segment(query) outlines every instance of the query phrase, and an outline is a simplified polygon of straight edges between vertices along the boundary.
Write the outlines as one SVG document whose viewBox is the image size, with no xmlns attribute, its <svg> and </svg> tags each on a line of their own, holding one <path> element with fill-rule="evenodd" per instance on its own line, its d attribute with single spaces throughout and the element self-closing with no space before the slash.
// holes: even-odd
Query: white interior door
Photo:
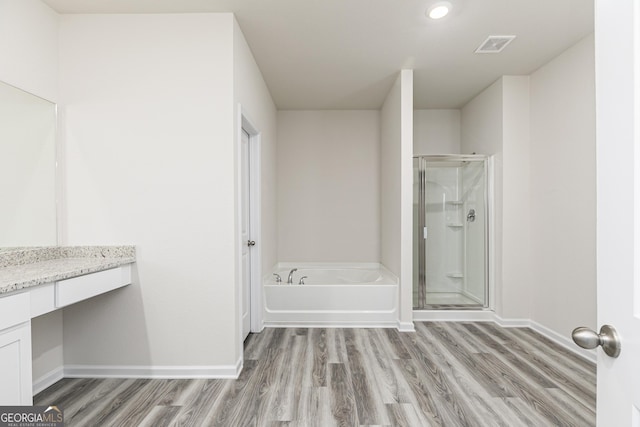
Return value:
<svg viewBox="0 0 640 427">
<path fill-rule="evenodd" d="M 242 173 L 241 177 L 242 185 L 242 226 L 241 236 L 243 245 L 242 250 L 242 326 L 243 340 L 249 334 L 251 326 L 251 250 L 254 244 L 251 240 L 250 219 L 251 209 L 250 202 L 251 198 L 250 187 L 250 179 L 251 175 L 250 166 L 249 134 L 243 129 L 241 140 L 241 163 Z"/>
<path fill-rule="evenodd" d="M 599 426 L 640 426 L 640 162 L 638 88 L 640 81 L 638 70 L 638 58 L 640 51 L 638 41 L 638 9 L 640 5 L 637 0 L 596 0 L 596 102 L 597 158 L 597 248 L 598 323 L 612 325 L 620 334 L 621 350 L 618 358 L 610 358 L 598 348 L 597 403 L 597 421 Z"/>
</svg>

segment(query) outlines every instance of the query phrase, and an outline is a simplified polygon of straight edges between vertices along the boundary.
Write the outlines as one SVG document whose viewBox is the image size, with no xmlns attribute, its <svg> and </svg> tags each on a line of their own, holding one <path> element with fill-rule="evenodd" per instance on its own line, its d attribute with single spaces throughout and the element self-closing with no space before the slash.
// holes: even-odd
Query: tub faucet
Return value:
<svg viewBox="0 0 640 427">
<path fill-rule="evenodd" d="M 276 283 L 280 284 L 282 281 L 282 280 L 279 274 L 275 273 L 272 274 L 276 277 L 275 278 Z"/>
<path fill-rule="evenodd" d="M 304 285 L 305 284 L 304 279 L 308 277 L 309 276 L 302 276 L 300 279 L 298 284 L 300 285 Z"/>
<path fill-rule="evenodd" d="M 293 284 L 293 274 L 296 270 L 297 272 L 297 268 L 293 268 L 290 272 L 288 276 L 287 283 L 288 284 Z"/>
</svg>

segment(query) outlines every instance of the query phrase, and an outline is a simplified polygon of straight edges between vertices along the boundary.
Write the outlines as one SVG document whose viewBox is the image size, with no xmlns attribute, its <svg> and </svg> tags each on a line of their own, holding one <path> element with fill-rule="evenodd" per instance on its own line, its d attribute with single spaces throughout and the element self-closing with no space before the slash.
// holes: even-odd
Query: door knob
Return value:
<svg viewBox="0 0 640 427">
<path fill-rule="evenodd" d="M 247 246 L 251 247 L 254 246 L 255 246 L 256 242 L 252 240 L 248 240 L 247 242 Z"/>
<path fill-rule="evenodd" d="M 586 327 L 579 327 L 573 330 L 572 335 L 573 341 L 579 346 L 586 349 L 593 349 L 601 345 L 606 354 L 611 357 L 615 358 L 619 356 L 621 349 L 621 343 L 617 332 L 614 327 L 607 325 L 603 325 L 600 330 L 599 334 L 592 330 Z"/>
</svg>

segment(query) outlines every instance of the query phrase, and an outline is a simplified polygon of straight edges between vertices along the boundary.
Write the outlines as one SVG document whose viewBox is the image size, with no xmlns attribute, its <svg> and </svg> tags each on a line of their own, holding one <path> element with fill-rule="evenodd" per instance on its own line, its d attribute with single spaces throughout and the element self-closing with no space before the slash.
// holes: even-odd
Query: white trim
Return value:
<svg viewBox="0 0 640 427">
<path fill-rule="evenodd" d="M 595 350 L 586 350 L 581 348 L 574 344 L 570 338 L 556 332 L 530 319 L 508 319 L 502 318 L 492 311 L 486 310 L 445 310 L 418 311 L 414 311 L 414 321 L 456 321 L 493 322 L 504 328 L 515 327 L 526 327 L 533 330 L 580 357 L 595 364 L 597 360 L 597 354 Z"/>
<path fill-rule="evenodd" d="M 484 310 L 414 310 L 413 315 L 414 321 L 491 321 L 495 321 L 495 312 Z"/>
<path fill-rule="evenodd" d="M 250 165 L 251 174 L 250 175 L 250 204 L 251 208 L 250 219 L 251 236 L 257 236 L 256 243 L 252 250 L 251 259 L 251 332 L 260 332 L 264 327 L 263 317 L 262 274 L 262 244 L 261 239 L 262 235 L 261 222 L 261 146 L 261 133 L 248 116 L 240 104 L 239 108 L 240 112 L 241 130 L 245 130 L 249 135 Z"/>
<path fill-rule="evenodd" d="M 109 365 L 66 365 L 64 368 L 64 378 L 138 378 L 161 379 L 237 379 L 243 367 L 243 362 L 241 359 L 234 365 L 187 366 L 145 366 Z"/>
<path fill-rule="evenodd" d="M 33 395 L 35 395 L 49 387 L 64 378 L 64 367 L 61 366 L 54 369 L 40 377 L 34 380 L 32 384 Z"/>
<path fill-rule="evenodd" d="M 67 243 L 66 234 L 66 224 L 65 220 L 66 216 L 66 194 L 64 184 L 66 182 L 65 163 L 64 159 L 66 155 L 65 150 L 66 148 L 63 141 L 65 141 L 64 128 L 61 124 L 66 120 L 58 104 L 56 102 L 55 107 L 55 169 L 55 200 L 56 222 L 56 245 L 60 246 Z"/>
<path fill-rule="evenodd" d="M 494 313 L 495 318 L 494 320 L 499 326 L 507 328 L 512 327 L 531 327 L 532 321 L 529 319 L 506 319 L 502 318 Z"/>
<path fill-rule="evenodd" d="M 237 115 L 236 156 L 236 178 L 238 183 L 236 200 L 237 206 L 237 228 L 236 232 L 239 244 L 237 250 L 236 273 L 238 277 L 236 293 L 238 303 L 239 341 L 238 339 L 239 353 L 243 355 L 242 314 L 242 274 L 241 268 L 242 250 L 241 232 L 242 212 L 241 201 L 242 197 L 240 184 L 242 177 L 241 138 L 243 129 L 249 134 L 250 170 L 250 221 L 251 239 L 257 242 L 251 250 L 251 304 L 250 311 L 251 319 L 250 332 L 260 332 L 264 329 L 263 314 L 264 307 L 262 291 L 262 244 L 261 239 L 262 235 L 261 222 L 261 134 L 240 103 L 238 103 Z"/>
<path fill-rule="evenodd" d="M 496 244 L 495 239 L 496 223 L 495 214 L 497 210 L 495 203 L 495 155 L 491 155 L 487 157 L 486 164 L 487 192 L 486 205 L 488 218 L 487 242 L 487 252 L 488 261 L 487 266 L 488 270 L 487 275 L 487 283 L 488 301 L 486 302 L 490 310 L 495 310 L 496 306 L 495 276 L 496 266 L 496 259 L 495 252 Z"/>
<path fill-rule="evenodd" d="M 398 296 L 398 314 L 399 324 L 407 325 L 412 323 L 413 289 L 413 193 L 414 189 L 413 178 L 413 139 L 414 127 L 413 122 L 414 108 L 413 104 L 414 78 L 412 69 L 401 69 L 400 74 L 400 188 L 400 248 L 400 262 L 398 275 L 399 279 Z"/>
<path fill-rule="evenodd" d="M 597 354 L 596 350 L 588 350 L 578 347 L 570 338 L 556 332 L 534 321 L 530 321 L 530 328 L 539 333 L 582 358 L 594 363 L 597 363 Z"/>
<path fill-rule="evenodd" d="M 373 321 L 369 322 L 357 321 L 297 321 L 293 322 L 287 321 L 265 321 L 265 327 L 278 328 L 396 328 L 398 324 L 394 321 L 386 322 L 381 322 Z"/>
<path fill-rule="evenodd" d="M 396 325 L 396 328 L 401 332 L 415 332 L 415 327 L 414 322 L 402 322 L 399 320 Z"/>
</svg>

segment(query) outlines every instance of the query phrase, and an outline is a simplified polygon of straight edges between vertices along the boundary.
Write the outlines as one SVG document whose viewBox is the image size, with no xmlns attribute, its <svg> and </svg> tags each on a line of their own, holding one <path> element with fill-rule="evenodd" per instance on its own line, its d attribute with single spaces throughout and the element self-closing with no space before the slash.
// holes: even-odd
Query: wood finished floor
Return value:
<svg viewBox="0 0 640 427">
<path fill-rule="evenodd" d="M 238 380 L 64 379 L 34 397 L 35 405 L 57 405 L 63 407 L 67 426 L 331 426 L 509 426 L 595 426 L 595 365 L 581 359 L 528 328 L 501 328 L 492 323 L 460 323 L 416 322 L 416 333 L 401 333 L 393 329 L 265 329 L 262 333 L 250 335 L 245 344 L 244 368 Z"/>
</svg>

